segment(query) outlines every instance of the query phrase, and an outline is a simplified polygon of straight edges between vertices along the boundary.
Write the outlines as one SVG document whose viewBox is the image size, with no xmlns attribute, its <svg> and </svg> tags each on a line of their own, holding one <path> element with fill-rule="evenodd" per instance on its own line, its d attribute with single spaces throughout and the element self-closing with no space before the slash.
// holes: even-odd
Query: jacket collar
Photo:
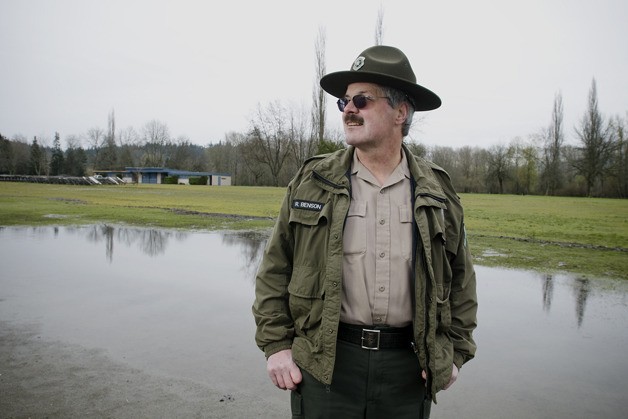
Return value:
<svg viewBox="0 0 628 419">
<path fill-rule="evenodd" d="M 434 173 L 434 169 L 442 170 L 424 159 L 413 155 L 406 146 L 405 144 L 401 144 L 408 158 L 408 164 L 415 183 L 415 196 L 431 196 L 442 202 L 448 200 L 439 181 Z"/>
<path fill-rule="evenodd" d="M 349 178 L 355 147 L 349 146 L 348 148 L 334 152 L 326 156 L 314 163 L 312 170 L 327 183 L 339 188 L 350 188 L 350 183 Z M 439 182 L 434 173 L 434 170 L 431 164 L 422 158 L 414 156 L 406 146 L 402 145 L 415 186 L 415 196 L 423 195 L 433 197 L 442 202 L 446 201 L 446 196 Z"/>
</svg>

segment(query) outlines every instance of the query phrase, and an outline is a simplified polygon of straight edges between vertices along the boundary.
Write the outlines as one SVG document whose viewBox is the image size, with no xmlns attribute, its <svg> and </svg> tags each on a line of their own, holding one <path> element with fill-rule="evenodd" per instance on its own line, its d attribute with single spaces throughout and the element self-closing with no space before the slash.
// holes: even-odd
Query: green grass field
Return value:
<svg viewBox="0 0 628 419">
<path fill-rule="evenodd" d="M 467 231 L 472 252 L 478 264 L 553 272 L 566 271 L 590 276 L 628 279 L 628 200 L 501 195 L 464 194 L 462 198 L 466 213 Z M 0 225 L 66 225 L 100 223 L 113 223 L 170 228 L 197 229 L 262 229 L 271 227 L 284 195 L 285 188 L 253 187 L 210 187 L 174 185 L 78 186 L 0 182 Z"/>
</svg>

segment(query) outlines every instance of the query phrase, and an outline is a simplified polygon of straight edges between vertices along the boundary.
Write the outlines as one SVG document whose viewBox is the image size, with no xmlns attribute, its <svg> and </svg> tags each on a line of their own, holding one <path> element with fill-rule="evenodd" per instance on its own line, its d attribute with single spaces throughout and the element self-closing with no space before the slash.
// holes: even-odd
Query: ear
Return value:
<svg viewBox="0 0 628 419">
<path fill-rule="evenodd" d="M 397 109 L 397 114 L 395 119 L 395 123 L 403 125 L 406 121 L 408 117 L 409 113 L 409 108 L 407 103 L 403 102 L 404 103 L 401 103 Z"/>
</svg>

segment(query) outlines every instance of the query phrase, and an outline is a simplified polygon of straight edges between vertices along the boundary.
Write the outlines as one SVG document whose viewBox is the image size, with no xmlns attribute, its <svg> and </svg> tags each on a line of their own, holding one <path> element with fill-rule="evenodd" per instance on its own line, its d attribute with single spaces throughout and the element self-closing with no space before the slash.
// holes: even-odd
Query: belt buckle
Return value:
<svg viewBox="0 0 628 419">
<path fill-rule="evenodd" d="M 380 330 L 362 329 L 361 346 L 363 349 L 372 350 L 379 350 L 380 340 Z"/>
</svg>

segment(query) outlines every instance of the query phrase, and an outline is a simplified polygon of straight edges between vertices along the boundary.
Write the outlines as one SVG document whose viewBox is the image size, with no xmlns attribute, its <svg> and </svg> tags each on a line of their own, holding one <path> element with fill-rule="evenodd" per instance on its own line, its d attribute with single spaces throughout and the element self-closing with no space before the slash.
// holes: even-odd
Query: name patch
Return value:
<svg viewBox="0 0 628 419">
<path fill-rule="evenodd" d="M 324 205 L 323 203 L 316 202 L 312 201 L 298 200 L 293 200 L 292 204 L 292 208 L 295 209 L 300 209 L 319 212 L 321 211 Z"/>
</svg>

